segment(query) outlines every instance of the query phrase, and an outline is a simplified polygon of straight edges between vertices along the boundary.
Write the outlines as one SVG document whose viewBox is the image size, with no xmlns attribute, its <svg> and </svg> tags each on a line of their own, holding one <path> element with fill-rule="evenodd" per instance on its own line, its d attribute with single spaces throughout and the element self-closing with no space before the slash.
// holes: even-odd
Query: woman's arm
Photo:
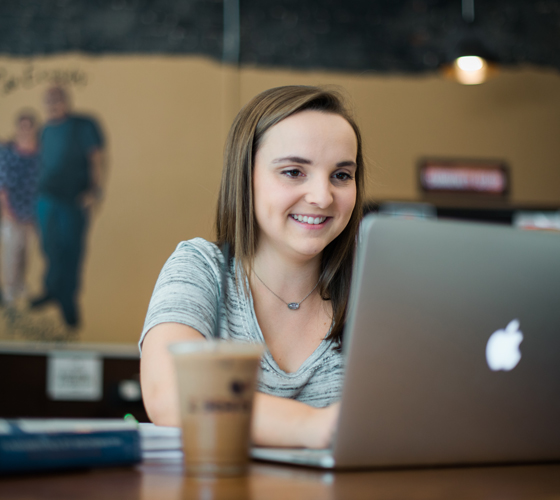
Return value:
<svg viewBox="0 0 560 500">
<path fill-rule="evenodd" d="M 140 369 L 140 378 L 144 405 L 149 417 L 155 425 L 168 426 L 181 426 L 180 420 L 179 407 L 177 399 L 177 384 L 172 357 L 168 350 L 168 345 L 175 342 L 188 341 L 205 341 L 204 336 L 194 329 L 180 323 L 161 323 L 151 329 L 146 335 L 142 343 L 142 353 Z"/>
<path fill-rule="evenodd" d="M 256 445 L 323 448 L 329 445 L 338 415 L 338 405 L 318 409 L 297 401 L 256 392 L 255 397 L 252 430 L 252 440 Z M 142 346 L 141 373 L 141 382 L 144 404 L 150 418 L 156 425 L 171 426 L 180 426 L 180 421 L 174 365 L 167 347 L 170 343 L 182 341 L 203 341 L 204 337 L 193 328 L 177 323 L 162 323 L 151 329 L 144 339 Z"/>
<path fill-rule="evenodd" d="M 313 448 L 327 448 L 330 444 L 340 408 L 338 403 L 325 408 L 315 408 L 295 400 L 278 397 L 256 392 L 255 397 L 252 428 L 251 432 L 253 444 L 264 446 L 298 447 Z"/>
<path fill-rule="evenodd" d="M 5 217 L 6 220 L 15 220 L 16 218 L 14 214 L 10 205 L 7 193 L 5 189 L 0 188 L 0 205 L 2 217 Z"/>
</svg>

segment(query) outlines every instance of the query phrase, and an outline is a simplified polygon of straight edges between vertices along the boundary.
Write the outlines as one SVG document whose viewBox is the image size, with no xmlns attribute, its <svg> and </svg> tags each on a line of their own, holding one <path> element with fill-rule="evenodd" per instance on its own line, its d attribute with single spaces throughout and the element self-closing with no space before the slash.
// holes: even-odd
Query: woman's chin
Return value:
<svg viewBox="0 0 560 500">
<path fill-rule="evenodd" d="M 298 247 L 294 249 L 296 254 L 300 256 L 303 259 L 307 260 L 312 259 L 316 257 L 322 253 L 326 245 L 318 244 L 312 245 L 303 245 Z"/>
</svg>

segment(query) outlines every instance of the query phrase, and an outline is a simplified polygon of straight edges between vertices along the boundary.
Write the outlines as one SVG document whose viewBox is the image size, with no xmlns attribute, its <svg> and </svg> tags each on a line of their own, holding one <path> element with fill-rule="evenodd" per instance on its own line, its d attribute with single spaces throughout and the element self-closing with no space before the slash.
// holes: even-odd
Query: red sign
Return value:
<svg viewBox="0 0 560 500">
<path fill-rule="evenodd" d="M 487 194 L 500 196 L 507 194 L 509 183 L 507 169 L 504 164 L 462 161 L 443 161 L 427 160 L 420 165 L 420 182 L 423 190 L 429 192 Z"/>
</svg>

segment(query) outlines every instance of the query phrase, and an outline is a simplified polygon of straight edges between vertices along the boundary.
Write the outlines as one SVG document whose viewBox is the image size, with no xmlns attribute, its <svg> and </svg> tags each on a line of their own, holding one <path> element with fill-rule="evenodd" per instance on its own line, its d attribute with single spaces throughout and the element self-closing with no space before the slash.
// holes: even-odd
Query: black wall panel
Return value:
<svg viewBox="0 0 560 500">
<path fill-rule="evenodd" d="M 475 21 L 467 23 L 462 15 L 462 0 L 240 0 L 240 63 L 254 65 L 360 71 L 399 72 L 416 72 L 431 71 L 454 58 L 462 46 L 474 43 L 490 57 L 503 64 L 533 63 L 560 69 L 560 0 L 475 0 Z M 224 0 L 1 0 L 0 5 L 0 53 L 22 56 L 78 51 L 94 54 L 127 53 L 202 54 L 221 60 L 224 22 Z"/>
</svg>

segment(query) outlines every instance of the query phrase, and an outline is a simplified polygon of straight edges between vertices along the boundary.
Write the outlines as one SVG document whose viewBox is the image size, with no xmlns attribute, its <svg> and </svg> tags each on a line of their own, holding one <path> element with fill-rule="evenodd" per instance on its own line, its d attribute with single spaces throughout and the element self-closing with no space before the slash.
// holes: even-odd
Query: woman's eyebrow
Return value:
<svg viewBox="0 0 560 500">
<path fill-rule="evenodd" d="M 342 167 L 356 167 L 357 169 L 357 165 L 356 162 L 352 161 L 344 161 L 337 163 L 337 167 L 341 168 Z"/>
<path fill-rule="evenodd" d="M 290 156 L 286 157 L 278 158 L 272 161 L 272 163 L 276 164 L 277 163 L 289 162 L 303 164 L 309 165 L 312 164 L 311 160 L 310 160 L 295 156 Z"/>
<path fill-rule="evenodd" d="M 287 162 L 300 164 L 311 165 L 312 161 L 307 159 L 296 156 L 289 156 L 287 157 L 283 157 L 275 159 L 271 162 L 274 164 Z M 336 164 L 337 168 L 348 167 L 357 167 L 356 162 L 349 160 L 347 161 L 343 161 Z"/>
</svg>

